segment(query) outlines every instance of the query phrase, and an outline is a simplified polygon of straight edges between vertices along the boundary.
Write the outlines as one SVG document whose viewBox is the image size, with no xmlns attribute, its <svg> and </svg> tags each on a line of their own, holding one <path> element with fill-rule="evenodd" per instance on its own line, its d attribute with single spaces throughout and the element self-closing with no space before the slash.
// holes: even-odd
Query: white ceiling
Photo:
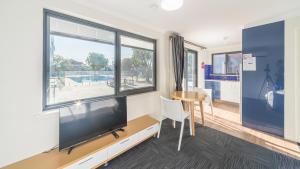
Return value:
<svg viewBox="0 0 300 169">
<path fill-rule="evenodd" d="M 188 40 L 208 47 L 212 47 L 235 44 L 241 43 L 241 31 L 244 26 L 249 23 L 268 18 L 277 16 L 294 10 L 300 7 L 300 0 L 184 0 L 183 6 L 178 10 L 169 12 L 162 10 L 159 6 L 160 0 L 77 0 L 75 1 L 85 5 L 102 11 L 106 11 L 112 14 L 138 23 L 162 31 L 174 31 L 179 33 Z"/>
</svg>

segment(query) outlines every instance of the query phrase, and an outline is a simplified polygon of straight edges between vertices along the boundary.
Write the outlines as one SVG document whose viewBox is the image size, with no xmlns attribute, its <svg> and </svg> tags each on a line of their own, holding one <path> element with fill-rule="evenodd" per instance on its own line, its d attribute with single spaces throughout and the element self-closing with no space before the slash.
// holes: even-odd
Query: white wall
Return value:
<svg viewBox="0 0 300 169">
<path fill-rule="evenodd" d="M 300 17 L 293 17 L 285 20 L 285 100 L 284 105 L 285 103 L 284 127 L 284 138 L 295 141 L 300 143 L 300 104 L 299 106 L 300 98 L 300 88 L 299 90 L 300 82 L 300 66 L 299 68 L 300 62 Z"/>
<path fill-rule="evenodd" d="M 58 144 L 58 114 L 56 111 L 48 112 L 42 112 L 42 65 L 43 51 L 42 47 L 43 43 L 43 8 L 47 8 L 75 16 L 129 31 L 135 33 L 157 39 L 158 41 L 158 53 L 157 57 L 158 67 L 158 91 L 128 97 L 128 119 L 132 119 L 148 113 L 153 113 L 159 111 L 159 95 L 168 93 L 168 86 L 166 81 L 168 74 L 165 67 L 168 59 L 165 54 L 166 35 L 160 32 L 154 31 L 126 21 L 122 20 L 101 12 L 86 8 L 84 6 L 75 4 L 67 0 L 28 0 L 24 1 L 16 0 L 0 0 L 0 49 L 1 53 L 0 72 L 1 79 L 0 86 L 0 131 L 1 135 L 0 144 L 0 167 L 36 154 L 45 151 Z"/>
</svg>

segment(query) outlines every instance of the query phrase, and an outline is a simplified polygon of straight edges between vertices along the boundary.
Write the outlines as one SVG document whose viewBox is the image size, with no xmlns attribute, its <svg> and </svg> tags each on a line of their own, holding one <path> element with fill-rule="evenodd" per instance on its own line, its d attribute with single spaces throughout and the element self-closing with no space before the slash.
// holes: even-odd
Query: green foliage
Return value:
<svg viewBox="0 0 300 169">
<path fill-rule="evenodd" d="M 108 59 L 102 54 L 94 53 L 89 53 L 89 55 L 86 59 L 86 64 L 87 62 L 88 66 L 84 63 L 77 61 L 73 59 L 67 59 L 60 55 L 55 55 L 53 58 L 53 65 L 52 70 L 54 70 L 54 72 L 58 72 L 58 73 L 66 71 L 87 71 L 91 70 L 96 71 L 106 67 L 108 63 Z M 109 69 L 111 68 L 106 68 Z"/>
<path fill-rule="evenodd" d="M 126 58 L 122 59 L 121 67 L 121 71 L 125 74 L 132 77 L 132 78 L 137 75 L 137 73 L 135 69 L 135 66 L 133 64 L 133 60 L 130 58 Z"/>
<path fill-rule="evenodd" d="M 133 49 L 132 62 L 134 69 L 141 73 L 142 76 L 145 77 L 147 82 L 150 82 L 150 78 L 152 77 L 153 69 L 153 52 L 145 50 L 135 49 Z"/>
<path fill-rule="evenodd" d="M 97 71 L 101 70 L 101 69 L 106 67 L 108 64 L 108 59 L 102 54 L 91 52 L 86 59 L 86 63 L 90 66 L 93 71 Z"/>
<path fill-rule="evenodd" d="M 108 66 L 108 59 L 102 54 L 92 52 L 87 56 L 86 60 L 86 64 L 72 59 L 67 59 L 60 55 L 55 55 L 53 58 L 53 66 L 52 70 L 53 70 L 59 74 L 61 73 L 59 72 L 70 71 L 90 71 L 88 70 L 98 71 L 103 70 L 110 71 L 113 69 Z M 153 53 L 154 52 L 145 50 L 137 49 L 132 49 L 133 53 L 131 58 L 126 58 L 122 59 L 121 69 L 123 73 L 133 78 L 135 75 L 138 80 L 139 75 L 146 79 L 147 82 L 151 83 L 150 79 L 152 78 L 153 72 Z"/>
<path fill-rule="evenodd" d="M 153 53 L 154 52 L 145 50 L 137 49 L 132 49 L 133 51 L 131 58 L 126 58 L 122 59 L 121 67 L 122 73 L 131 77 L 136 76 L 137 81 L 139 77 L 140 76 L 141 76 L 146 79 L 146 81 L 150 83 L 150 78 L 152 78 L 153 62 Z"/>
<path fill-rule="evenodd" d="M 73 71 L 80 71 L 89 70 L 89 69 L 84 63 L 76 61 L 76 60 L 71 59 L 67 59 L 60 55 L 55 55 L 53 58 L 54 67 L 53 68 L 55 72 Z"/>
<path fill-rule="evenodd" d="M 54 69 L 56 72 L 67 71 L 71 68 L 71 64 L 67 58 L 66 60 L 63 56 L 59 55 L 55 55 L 53 59 L 54 65 L 55 66 Z"/>
<path fill-rule="evenodd" d="M 122 65 L 121 63 L 122 66 L 121 67 L 122 71 L 127 72 L 128 71 L 132 71 L 134 67 L 133 64 L 132 59 L 128 58 L 124 58 L 123 60 L 122 58 Z"/>
</svg>

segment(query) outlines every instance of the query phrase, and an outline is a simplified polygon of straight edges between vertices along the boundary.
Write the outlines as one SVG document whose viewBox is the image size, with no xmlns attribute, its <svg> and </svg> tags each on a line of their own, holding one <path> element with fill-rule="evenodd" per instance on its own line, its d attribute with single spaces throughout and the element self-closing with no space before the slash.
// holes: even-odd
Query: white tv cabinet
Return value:
<svg viewBox="0 0 300 169">
<path fill-rule="evenodd" d="M 110 134 L 99 138 L 89 142 L 77 147 L 69 154 L 66 152 L 60 152 L 56 149 L 48 153 L 43 153 L 10 165 L 3 169 L 22 169 L 26 168 L 35 169 L 87 169 L 96 168 L 106 163 L 117 156 L 125 152 L 131 148 L 148 139 L 154 136 L 158 133 L 159 127 L 159 122 L 151 117 L 146 115 L 128 122 L 128 124 L 124 132 L 120 131 L 116 133 L 121 136 L 117 139 L 116 139 Z"/>
</svg>

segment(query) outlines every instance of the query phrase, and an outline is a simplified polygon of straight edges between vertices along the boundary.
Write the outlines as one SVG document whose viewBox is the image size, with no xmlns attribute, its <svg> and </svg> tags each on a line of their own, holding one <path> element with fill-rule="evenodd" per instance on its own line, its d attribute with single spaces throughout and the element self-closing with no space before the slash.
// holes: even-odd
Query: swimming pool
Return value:
<svg viewBox="0 0 300 169">
<path fill-rule="evenodd" d="M 94 82 L 103 81 L 112 80 L 114 79 L 113 76 L 105 76 L 101 75 L 98 75 L 94 76 L 79 76 L 67 77 L 74 81 L 78 83 L 89 82 Z"/>
</svg>

